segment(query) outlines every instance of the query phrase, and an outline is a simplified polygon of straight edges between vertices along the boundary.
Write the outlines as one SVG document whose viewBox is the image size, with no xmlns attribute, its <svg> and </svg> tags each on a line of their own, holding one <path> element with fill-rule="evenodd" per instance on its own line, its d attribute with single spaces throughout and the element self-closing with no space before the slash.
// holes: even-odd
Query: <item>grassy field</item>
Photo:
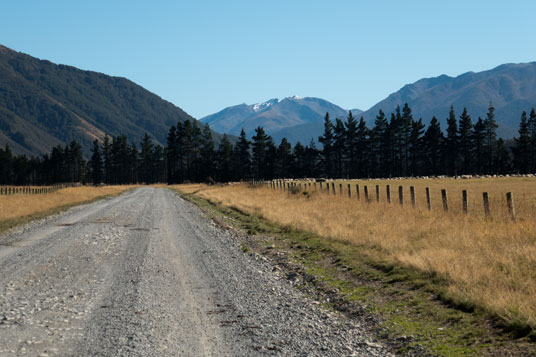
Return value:
<svg viewBox="0 0 536 357">
<path fill-rule="evenodd" d="M 0 232 L 19 224 L 27 222 L 31 220 L 40 218 L 78 204 L 89 202 L 104 197 L 117 195 L 135 186 L 106 186 L 100 187 L 84 186 L 61 189 L 53 193 L 33 195 L 19 194 L 14 195 L 0 196 Z"/>
<path fill-rule="evenodd" d="M 337 196 L 314 190 L 292 194 L 287 192 L 261 187 L 252 188 L 245 185 L 214 186 L 192 185 L 181 186 L 180 190 L 196 194 L 213 202 L 263 217 L 270 221 L 299 230 L 313 233 L 333 242 L 344 242 L 360 248 L 360 252 L 377 261 L 385 261 L 404 266 L 410 267 L 444 280 L 448 283 L 447 297 L 461 306 L 480 307 L 500 317 L 513 326 L 536 328 L 536 224 L 534 220 L 536 196 L 536 180 L 527 178 L 495 179 L 455 180 L 451 179 L 423 180 L 351 181 L 354 188 L 356 183 L 368 186 L 374 200 L 376 183 L 383 189 L 387 183 L 392 186 L 392 197 L 395 204 L 387 205 L 381 189 L 381 202 L 368 204 L 353 197 L 349 200 L 345 191 L 340 195 L 337 181 Z M 396 203 L 398 198 L 398 185 L 403 185 L 407 195 L 409 185 L 415 186 L 418 199 L 416 210 L 408 204 L 403 207 Z M 506 204 L 502 198 L 507 190 L 515 193 L 518 217 L 514 222 L 505 216 Z M 489 192 L 492 206 L 492 219 L 485 219 L 477 199 L 483 191 Z M 461 204 L 461 189 L 468 189 L 473 214 L 463 215 L 453 207 Z M 451 209 L 448 214 L 442 212 L 439 192 L 443 187 L 449 191 Z M 433 211 L 428 211 L 424 200 L 424 187 L 430 187 L 433 197 Z M 456 204 L 455 196 L 460 196 Z M 348 182 L 343 182 L 345 189 Z"/>
</svg>

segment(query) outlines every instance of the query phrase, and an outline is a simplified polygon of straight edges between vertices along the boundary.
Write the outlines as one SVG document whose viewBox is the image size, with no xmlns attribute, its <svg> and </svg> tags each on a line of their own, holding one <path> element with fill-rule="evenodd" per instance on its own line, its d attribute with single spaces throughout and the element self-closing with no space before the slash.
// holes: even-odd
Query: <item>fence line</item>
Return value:
<svg viewBox="0 0 536 357">
<path fill-rule="evenodd" d="M 248 183 L 253 186 L 262 186 L 276 190 L 281 190 L 295 193 L 304 190 L 312 190 L 326 193 L 328 195 L 344 197 L 344 185 L 340 182 L 338 183 L 339 189 L 339 193 L 337 194 L 335 182 L 318 182 L 318 187 L 316 180 L 314 183 L 308 182 L 303 183 L 289 180 L 280 179 L 269 181 L 259 181 L 253 180 Z M 61 184 L 48 187 L 39 188 L 23 187 L 0 187 L 0 195 L 21 194 L 38 194 L 54 192 L 61 188 L 70 187 L 80 184 Z M 506 208 L 510 219 L 516 220 L 516 210 L 513 192 L 506 192 Z M 461 212 L 466 216 L 469 212 L 469 197 L 468 190 L 462 189 Z M 490 201 L 488 192 L 482 192 L 483 212 L 486 218 L 491 217 Z M 449 201 L 447 189 L 440 189 L 442 208 L 444 212 L 449 213 Z M 426 210 L 431 211 L 432 207 L 431 191 L 429 187 L 425 187 Z M 417 208 L 416 190 L 414 186 L 409 186 L 410 199 L 412 208 Z M 388 183 L 385 187 L 385 200 L 387 204 L 392 204 L 391 191 L 391 187 Z M 400 206 L 404 206 L 404 186 L 398 186 L 398 201 Z M 364 202 L 371 203 L 372 199 L 367 185 L 363 185 Z M 381 199 L 380 190 L 380 185 L 375 185 L 375 199 L 376 203 L 380 203 Z M 349 182 L 346 186 L 347 199 L 353 199 L 352 190 L 352 186 Z M 361 198 L 360 184 L 355 184 L 355 196 L 358 202 Z"/>
<path fill-rule="evenodd" d="M 24 195 L 47 194 L 52 193 L 65 188 L 72 187 L 76 187 L 82 185 L 79 183 L 66 183 L 62 184 L 58 184 L 50 186 L 43 187 L 21 186 L 0 186 L 0 196 L 11 195 Z"/>
</svg>

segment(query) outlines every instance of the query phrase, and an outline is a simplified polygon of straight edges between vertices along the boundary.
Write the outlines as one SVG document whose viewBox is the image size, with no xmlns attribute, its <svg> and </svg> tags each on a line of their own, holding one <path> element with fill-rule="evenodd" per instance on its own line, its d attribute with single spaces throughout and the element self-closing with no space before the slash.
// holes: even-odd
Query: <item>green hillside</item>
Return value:
<svg viewBox="0 0 536 357">
<path fill-rule="evenodd" d="M 194 119 L 179 108 L 125 78 L 114 77 L 94 72 L 80 70 L 71 66 L 59 65 L 8 49 L 0 45 L 0 145 L 9 144 L 13 151 L 29 155 L 38 155 L 50 151 L 53 146 L 77 140 L 82 144 L 85 154 L 89 153 L 92 141 L 96 138 L 101 140 L 105 134 L 111 136 L 126 135 L 131 142 L 139 143 L 147 131 L 156 143 L 165 144 L 169 127 L 181 121 Z"/>
</svg>

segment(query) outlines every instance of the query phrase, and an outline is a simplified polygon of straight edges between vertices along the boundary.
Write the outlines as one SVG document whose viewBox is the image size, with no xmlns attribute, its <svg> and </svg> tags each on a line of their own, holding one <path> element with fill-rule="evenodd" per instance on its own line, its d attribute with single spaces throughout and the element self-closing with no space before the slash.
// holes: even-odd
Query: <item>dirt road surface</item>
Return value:
<svg viewBox="0 0 536 357">
<path fill-rule="evenodd" d="M 371 341 L 359 324 L 324 309 L 299 291 L 265 259 L 242 251 L 236 231 L 222 229 L 206 218 L 197 207 L 165 188 L 140 188 L 121 196 L 74 208 L 64 213 L 15 229 L 0 236 L 0 356 L 245 356 L 268 355 L 303 356 L 354 356 L 387 355 L 387 349 Z"/>
</svg>

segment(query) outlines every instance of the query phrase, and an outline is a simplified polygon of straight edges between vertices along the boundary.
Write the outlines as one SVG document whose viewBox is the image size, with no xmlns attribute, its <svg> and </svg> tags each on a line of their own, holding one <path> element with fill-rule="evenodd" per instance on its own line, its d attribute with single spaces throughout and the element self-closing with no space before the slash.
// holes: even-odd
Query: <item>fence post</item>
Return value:
<svg viewBox="0 0 536 357">
<path fill-rule="evenodd" d="M 446 213 L 448 210 L 448 200 L 447 193 L 446 189 L 442 189 L 441 191 L 443 207 L 443 209 Z"/>
<path fill-rule="evenodd" d="M 431 205 L 431 198 L 430 191 L 429 187 L 426 187 L 426 194 L 427 208 L 430 212 L 432 208 Z"/>
<path fill-rule="evenodd" d="M 341 195 L 342 197 L 343 191 L 343 186 L 341 182 L 339 185 L 340 196 Z"/>
<path fill-rule="evenodd" d="M 488 217 L 490 216 L 490 212 L 489 199 L 488 194 L 487 192 L 483 192 L 483 198 L 484 212 L 486 217 Z"/>
<path fill-rule="evenodd" d="M 358 200 L 360 200 L 360 193 L 359 184 L 356 184 L 356 195 Z"/>
<path fill-rule="evenodd" d="M 316 192 L 317 188 L 317 184 L 315 180 L 314 185 L 314 189 Z"/>
<path fill-rule="evenodd" d="M 364 185 L 363 189 L 364 191 L 365 199 L 367 203 L 370 203 L 368 189 L 367 185 Z"/>
<path fill-rule="evenodd" d="M 347 185 L 348 193 L 348 198 L 352 199 L 351 198 L 351 185 L 349 184 Z"/>
<path fill-rule="evenodd" d="M 379 203 L 380 201 L 380 190 L 379 185 L 377 185 L 375 186 L 376 198 L 376 202 Z"/>
<path fill-rule="evenodd" d="M 410 186 L 410 194 L 412 207 L 415 208 L 416 206 L 415 191 L 414 186 Z"/>
<path fill-rule="evenodd" d="M 399 186 L 399 204 L 401 205 L 405 204 L 404 203 L 403 186 Z"/>
<path fill-rule="evenodd" d="M 508 210 L 512 220 L 515 220 L 515 210 L 513 194 L 512 192 L 507 192 L 506 194 L 507 204 Z"/>
<path fill-rule="evenodd" d="M 336 195 L 335 187 L 335 183 L 333 181 L 332 184 L 332 191 L 333 195 Z"/>
<path fill-rule="evenodd" d="M 326 191 L 329 196 L 330 193 L 330 186 L 329 182 L 326 182 Z"/>
<path fill-rule="evenodd" d="M 390 185 L 386 185 L 386 195 L 387 203 L 390 204 L 391 204 L 391 196 Z"/>
<path fill-rule="evenodd" d="M 462 190 L 462 209 L 464 214 L 468 214 L 468 199 L 467 190 Z"/>
</svg>

